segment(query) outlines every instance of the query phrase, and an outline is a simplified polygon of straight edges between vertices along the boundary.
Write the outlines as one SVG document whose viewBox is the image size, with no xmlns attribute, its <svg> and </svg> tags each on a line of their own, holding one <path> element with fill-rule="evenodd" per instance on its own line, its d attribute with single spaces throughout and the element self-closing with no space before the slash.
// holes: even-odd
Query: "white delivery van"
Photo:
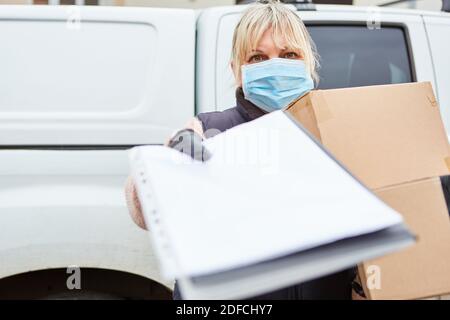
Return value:
<svg viewBox="0 0 450 320">
<path fill-rule="evenodd" d="M 59 297 L 66 288 L 67 266 L 81 266 L 82 290 L 72 290 L 73 294 L 81 297 L 104 294 L 120 297 L 168 297 L 170 282 L 160 285 L 153 254 L 148 241 L 148 235 L 131 221 L 127 211 L 123 190 L 128 168 L 127 148 L 133 145 L 159 143 L 194 114 L 195 12 L 190 10 L 105 7 L 20 6 L 0 6 L 0 190 L 0 279 L 0 297 Z"/>
<path fill-rule="evenodd" d="M 196 113 L 226 109 L 235 105 L 233 77 L 229 66 L 232 32 L 245 6 L 216 7 L 199 11 L 175 9 L 43 6 L 0 6 L 0 13 L 0 115 L 0 298 L 58 298 L 62 297 L 169 298 L 172 284 L 160 280 L 147 233 L 134 225 L 127 212 L 123 189 L 128 170 L 126 150 L 134 145 L 162 143 L 168 135 Z M 431 81 L 439 99 L 445 124 L 450 130 L 450 41 L 450 14 L 404 10 L 318 5 L 310 10 L 297 10 L 309 29 L 321 56 L 320 88 L 331 88 L 416 81 Z M 66 281 L 71 274 L 72 266 L 81 267 L 81 290 L 67 290 Z"/>
</svg>

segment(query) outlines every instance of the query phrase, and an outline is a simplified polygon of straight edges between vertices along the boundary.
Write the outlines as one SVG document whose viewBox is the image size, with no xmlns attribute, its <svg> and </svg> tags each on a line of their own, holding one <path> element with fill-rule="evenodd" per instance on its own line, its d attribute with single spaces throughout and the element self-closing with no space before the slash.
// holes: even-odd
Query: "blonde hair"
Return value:
<svg viewBox="0 0 450 320">
<path fill-rule="evenodd" d="M 277 43 L 277 39 L 285 39 L 288 45 L 293 49 L 298 50 L 302 53 L 304 61 L 308 71 L 315 82 L 318 83 L 319 79 L 316 69 L 318 68 L 318 55 L 314 44 L 304 24 L 298 15 L 289 8 L 281 3 L 277 0 L 259 0 L 246 9 L 235 29 L 233 37 L 231 62 L 237 82 L 241 77 L 241 67 L 248 53 L 255 49 L 265 31 L 272 27 L 272 36 L 277 47 L 281 48 L 281 44 Z"/>
</svg>

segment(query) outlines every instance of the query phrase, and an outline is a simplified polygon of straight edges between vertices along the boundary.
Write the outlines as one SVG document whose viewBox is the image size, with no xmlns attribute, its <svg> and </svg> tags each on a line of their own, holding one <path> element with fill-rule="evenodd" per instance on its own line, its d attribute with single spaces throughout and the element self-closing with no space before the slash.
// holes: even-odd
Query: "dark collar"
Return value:
<svg viewBox="0 0 450 320">
<path fill-rule="evenodd" d="M 267 113 L 267 112 L 261 109 L 255 105 L 251 102 L 245 99 L 244 95 L 243 90 L 240 86 L 236 90 L 236 99 L 237 109 L 246 121 L 250 121 L 258 118 L 263 115 Z"/>
</svg>

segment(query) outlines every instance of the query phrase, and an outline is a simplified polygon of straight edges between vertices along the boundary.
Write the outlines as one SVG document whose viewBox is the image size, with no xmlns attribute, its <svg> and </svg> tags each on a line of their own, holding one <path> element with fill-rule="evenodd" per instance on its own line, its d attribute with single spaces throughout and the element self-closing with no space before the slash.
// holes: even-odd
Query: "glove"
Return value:
<svg viewBox="0 0 450 320">
<path fill-rule="evenodd" d="M 195 160 L 204 162 L 210 159 L 212 155 L 202 144 L 203 138 L 192 129 L 182 129 L 175 134 L 169 141 L 168 146 L 179 151 L 188 155 Z"/>
</svg>

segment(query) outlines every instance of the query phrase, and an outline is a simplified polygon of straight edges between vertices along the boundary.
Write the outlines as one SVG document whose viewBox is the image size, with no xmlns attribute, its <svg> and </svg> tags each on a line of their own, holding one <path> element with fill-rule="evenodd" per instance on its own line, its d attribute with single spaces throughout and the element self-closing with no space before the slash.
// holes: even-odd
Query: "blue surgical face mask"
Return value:
<svg viewBox="0 0 450 320">
<path fill-rule="evenodd" d="M 268 112 L 282 109 L 298 98 L 305 94 L 314 88 L 314 83 L 309 73 L 306 68 L 305 61 L 281 58 L 274 58 L 260 63 L 244 65 L 241 67 L 242 75 L 242 85 L 245 98 L 260 108 Z"/>
</svg>

